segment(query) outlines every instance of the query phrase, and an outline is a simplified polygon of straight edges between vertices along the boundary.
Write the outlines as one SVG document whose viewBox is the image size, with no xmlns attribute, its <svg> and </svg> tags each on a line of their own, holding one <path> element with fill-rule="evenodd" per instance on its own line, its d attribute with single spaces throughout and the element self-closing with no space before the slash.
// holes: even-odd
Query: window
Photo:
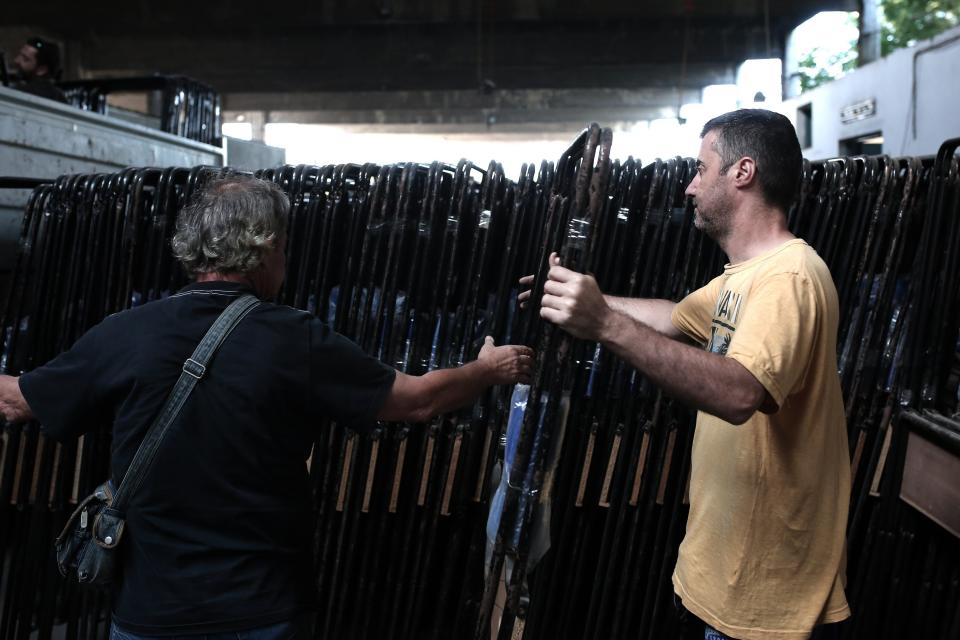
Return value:
<svg viewBox="0 0 960 640">
<path fill-rule="evenodd" d="M 883 138 L 882 132 L 877 132 L 867 134 L 839 141 L 839 155 L 843 156 L 866 155 L 878 155 L 882 154 Z"/>
<path fill-rule="evenodd" d="M 802 149 L 806 149 L 812 146 L 812 104 L 808 103 L 797 108 L 796 124 L 797 134 Z"/>
</svg>

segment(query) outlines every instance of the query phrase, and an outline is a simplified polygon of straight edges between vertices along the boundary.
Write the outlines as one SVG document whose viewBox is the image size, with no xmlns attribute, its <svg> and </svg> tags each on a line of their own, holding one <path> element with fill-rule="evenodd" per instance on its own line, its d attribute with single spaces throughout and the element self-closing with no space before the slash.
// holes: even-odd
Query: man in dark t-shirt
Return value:
<svg viewBox="0 0 960 640">
<path fill-rule="evenodd" d="M 151 422 L 174 385 L 184 363 L 218 315 L 242 293 L 254 293 L 262 300 L 227 338 L 164 439 L 150 473 L 129 505 L 122 555 L 122 577 L 114 587 L 113 640 L 158 636 L 186 636 L 255 631 L 258 638 L 295 638 L 308 633 L 314 597 L 311 555 L 310 491 L 306 463 L 319 426 L 329 419 L 363 432 L 379 420 L 418 422 L 471 403 L 490 385 L 514 383 L 528 379 L 533 353 L 526 347 L 494 346 L 489 337 L 475 362 L 411 377 L 377 361 L 309 313 L 270 303 L 285 277 L 284 234 L 289 206 L 286 196 L 273 184 L 243 177 L 212 182 L 178 217 L 173 252 L 197 281 L 177 294 L 106 318 L 50 363 L 19 377 L 0 376 L 0 410 L 8 420 L 39 419 L 46 434 L 58 440 L 71 439 L 108 420 L 113 424 L 111 479 L 119 485 Z"/>
<path fill-rule="evenodd" d="M 17 81 L 11 86 L 18 90 L 52 100 L 65 103 L 67 101 L 63 91 L 54 83 L 60 72 L 60 52 L 57 44 L 40 38 L 30 38 L 19 50 L 13 61 L 13 66 L 17 76 Z"/>
</svg>

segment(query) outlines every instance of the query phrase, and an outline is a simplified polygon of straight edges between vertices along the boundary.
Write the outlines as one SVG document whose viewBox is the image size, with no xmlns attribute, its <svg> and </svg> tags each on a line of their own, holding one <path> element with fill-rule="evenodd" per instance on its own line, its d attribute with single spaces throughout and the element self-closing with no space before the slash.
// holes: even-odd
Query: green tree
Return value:
<svg viewBox="0 0 960 640">
<path fill-rule="evenodd" d="M 918 41 L 931 38 L 945 30 L 957 25 L 960 17 L 960 0 L 882 0 L 881 5 L 882 14 L 881 29 L 881 55 L 885 56 L 897 49 L 914 45 Z"/>
<path fill-rule="evenodd" d="M 882 0 L 880 4 L 881 42 L 881 55 L 886 56 L 897 49 L 914 45 L 921 40 L 932 38 L 945 30 L 960 24 L 960 0 Z M 857 66 L 857 41 L 849 42 L 849 47 L 833 55 L 827 55 L 819 49 L 815 49 L 802 57 L 798 64 L 802 91 L 807 91 L 846 74 Z M 858 20 L 857 13 L 850 13 L 849 18 L 854 24 Z"/>
<path fill-rule="evenodd" d="M 807 54 L 798 63 L 798 70 L 800 74 L 801 92 L 805 92 L 842 76 L 857 66 L 857 50 L 856 41 L 852 41 L 850 47 L 838 53 L 828 56 L 824 62 L 822 52 L 818 47 Z"/>
<path fill-rule="evenodd" d="M 817 87 L 839 77 L 856 68 L 858 59 L 857 40 L 853 39 L 848 42 L 844 48 L 832 54 L 818 47 L 803 56 L 798 63 L 798 71 L 800 75 L 801 93 Z M 853 27 L 857 26 L 858 14 L 854 12 L 847 15 L 847 25 Z"/>
</svg>

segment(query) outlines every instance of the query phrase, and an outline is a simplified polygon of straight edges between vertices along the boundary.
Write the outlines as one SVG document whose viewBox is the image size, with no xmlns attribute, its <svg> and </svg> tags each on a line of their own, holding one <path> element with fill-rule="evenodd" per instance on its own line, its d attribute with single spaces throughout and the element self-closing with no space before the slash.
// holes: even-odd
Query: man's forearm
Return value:
<svg viewBox="0 0 960 640">
<path fill-rule="evenodd" d="M 603 294 L 604 300 L 611 309 L 625 315 L 634 320 L 642 323 L 671 338 L 678 339 L 684 335 L 672 324 L 671 315 L 676 303 L 670 300 L 658 299 L 627 298 Z"/>
<path fill-rule="evenodd" d="M 627 361 L 668 393 L 689 405 L 735 424 L 743 423 L 760 405 L 764 396 L 764 389 L 741 364 L 732 359 L 710 353 L 674 340 L 622 313 L 613 311 L 601 335 L 601 342 L 614 353 Z"/>
<path fill-rule="evenodd" d="M 581 339 L 601 342 L 614 353 L 627 361 L 670 394 L 698 409 L 708 412 L 732 423 L 743 423 L 765 402 L 767 392 L 749 371 L 735 360 L 700 350 L 673 339 L 680 336 L 670 319 L 674 304 L 663 300 L 630 300 L 602 295 L 593 276 L 577 273 L 554 263 L 550 269 L 541 302 L 540 316 Z"/>
<path fill-rule="evenodd" d="M 495 376 L 486 364 L 478 360 L 456 368 L 438 369 L 419 376 L 412 376 L 398 372 L 391 392 L 378 415 L 378 419 L 390 421 L 425 422 L 436 416 L 471 404 L 480 396 L 484 389 L 495 383 Z"/>
<path fill-rule="evenodd" d="M 475 360 L 456 368 L 438 369 L 424 374 L 420 379 L 426 387 L 424 393 L 431 399 L 427 411 L 430 417 L 452 411 L 474 403 L 486 389 L 495 383 L 494 376 L 481 361 Z"/>
<path fill-rule="evenodd" d="M 471 404 L 477 400 L 486 388 L 498 384 L 511 384 L 528 381 L 533 359 L 533 350 L 523 345 L 494 346 L 493 337 L 487 336 L 476 360 L 457 368 L 435 370 L 418 377 L 397 372 L 391 389 L 378 414 L 378 419 L 391 421 L 425 422 L 436 415 L 452 411 Z"/>
</svg>

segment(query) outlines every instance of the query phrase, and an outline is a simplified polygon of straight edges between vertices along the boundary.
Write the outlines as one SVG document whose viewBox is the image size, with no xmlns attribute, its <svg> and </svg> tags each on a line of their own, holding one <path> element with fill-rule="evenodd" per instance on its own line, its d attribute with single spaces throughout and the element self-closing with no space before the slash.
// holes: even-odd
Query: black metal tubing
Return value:
<svg viewBox="0 0 960 640">
<path fill-rule="evenodd" d="M 51 179 L 38 178 L 20 177 L 0 176 L 0 189 L 34 189 L 41 186 L 53 184 L 55 180 Z"/>
<path fill-rule="evenodd" d="M 107 78 L 61 82 L 57 85 L 63 90 L 69 103 L 78 108 L 99 113 L 107 113 L 107 95 L 116 92 L 163 91 L 161 126 L 163 131 L 216 146 L 221 146 L 221 100 L 219 94 L 209 86 L 187 77 L 174 75 L 156 75 L 152 76 L 121 78 Z"/>
<path fill-rule="evenodd" d="M 475 407 L 420 425 L 382 425 L 371 434 L 352 434 L 336 424 L 320 424 L 309 467 L 315 504 L 316 580 L 322 596 L 316 626 L 328 635 L 363 638 L 488 637 L 493 594 L 507 557 L 513 568 L 500 636 L 575 638 L 662 638 L 676 635 L 669 578 L 687 514 L 684 502 L 693 416 L 597 345 L 573 341 L 539 320 L 537 305 L 551 251 L 560 251 L 566 265 L 593 273 L 603 290 L 618 295 L 679 299 L 719 273 L 724 256 L 694 228 L 692 206 L 682 193 L 694 170 L 691 159 L 616 162 L 608 157 L 609 133 L 591 126 L 555 164 L 526 165 L 515 183 L 493 162 L 484 172 L 470 163 L 277 167 L 257 173 L 283 187 L 293 202 L 288 235 L 288 278 L 281 300 L 310 310 L 384 360 L 412 374 L 473 359 L 483 335 L 537 346 L 540 361 L 523 426 L 522 443 L 488 578 L 484 581 L 485 521 L 510 390 L 491 390 Z M 849 598 L 855 614 L 847 636 L 951 635 L 960 625 L 953 602 L 960 589 L 960 560 L 953 539 L 896 499 L 907 433 L 914 421 L 955 447 L 952 396 L 944 391 L 957 327 L 958 209 L 960 171 L 948 144 L 938 162 L 913 158 L 851 158 L 805 164 L 799 199 L 788 220 L 833 267 L 845 326 L 837 345 L 855 469 L 849 531 Z M 106 314 L 169 294 L 186 278 L 165 251 L 177 211 L 196 189 L 227 170 L 200 168 L 137 169 L 62 178 L 34 189 L 23 220 L 14 273 L 3 314 L 3 370 L 19 374 L 58 353 Z M 109 462 L 109 425 L 100 425 L 75 445 L 55 445 L 31 426 L 4 426 L 0 452 L 0 546 L 17 550 L 0 569 L 0 640 L 23 639 L 35 623 L 45 639 L 56 620 L 66 621 L 67 640 L 106 636 L 110 598 L 65 588 L 55 574 L 34 571 L 76 496 L 104 478 Z M 551 552 L 530 568 L 532 521 L 546 490 L 552 492 Z M 533 304 L 516 308 L 517 277 L 535 272 Z M 384 615 L 369 615 L 362 602 L 378 602 Z M 919 418 L 901 416 L 900 407 L 916 408 Z"/>
<path fill-rule="evenodd" d="M 950 419 L 942 415 L 928 412 L 920 413 L 912 411 L 906 411 L 901 414 L 902 420 L 910 430 L 915 432 L 955 455 L 960 456 L 960 421 Z"/>
</svg>

